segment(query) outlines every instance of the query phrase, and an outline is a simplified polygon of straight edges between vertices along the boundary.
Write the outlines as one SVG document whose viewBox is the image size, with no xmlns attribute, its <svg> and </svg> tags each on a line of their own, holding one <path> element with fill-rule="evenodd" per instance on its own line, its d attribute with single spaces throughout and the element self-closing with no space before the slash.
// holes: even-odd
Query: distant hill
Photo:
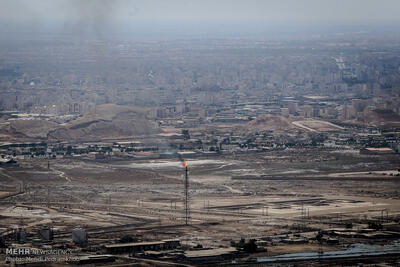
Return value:
<svg viewBox="0 0 400 267">
<path fill-rule="evenodd" d="M 97 107 L 91 112 L 78 119 L 65 124 L 58 124 L 50 121 L 37 119 L 35 120 L 10 120 L 0 123 L 0 140 L 6 141 L 17 140 L 33 140 L 38 139 L 43 140 L 47 139 L 52 140 L 80 140 L 84 141 L 97 140 L 104 138 L 112 138 L 129 137 L 143 135 L 155 134 L 161 132 L 156 124 L 147 119 L 143 110 L 134 107 L 124 106 L 120 106 L 113 104 L 104 104 Z"/>
<path fill-rule="evenodd" d="M 22 138 L 33 139 L 39 139 L 46 138 L 48 132 L 57 128 L 59 124 L 45 120 L 36 119 L 34 120 L 10 120 L 0 125 L 0 139 L 5 139 L 5 141 Z"/>
<path fill-rule="evenodd" d="M 146 119 L 144 112 L 137 108 L 125 106 L 120 106 L 113 104 L 104 104 L 96 107 L 92 112 L 85 115 L 83 117 L 71 122 L 48 133 L 48 139 L 67 140 L 73 139 L 76 140 L 90 140 L 102 138 L 109 138 L 128 137 L 140 135 L 147 135 L 161 132 L 160 131 L 156 124 Z"/>
<path fill-rule="evenodd" d="M 365 124 L 376 126 L 387 127 L 399 127 L 400 125 L 400 115 L 397 114 L 391 110 L 387 109 L 375 109 L 373 110 L 369 110 L 365 112 L 363 117 L 359 119 L 359 121 Z"/>
</svg>

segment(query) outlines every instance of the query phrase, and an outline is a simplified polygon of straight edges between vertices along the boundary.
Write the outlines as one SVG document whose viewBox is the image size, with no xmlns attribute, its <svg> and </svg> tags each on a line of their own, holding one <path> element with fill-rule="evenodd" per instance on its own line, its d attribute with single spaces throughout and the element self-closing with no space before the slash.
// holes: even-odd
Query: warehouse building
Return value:
<svg viewBox="0 0 400 267">
<path fill-rule="evenodd" d="M 151 242 L 143 242 L 125 243 L 105 245 L 105 250 L 106 248 L 107 253 L 117 254 L 130 253 L 135 253 L 150 250 L 154 251 L 163 250 L 174 249 L 180 246 L 180 241 L 178 240 L 161 240 L 163 241 Z"/>
</svg>

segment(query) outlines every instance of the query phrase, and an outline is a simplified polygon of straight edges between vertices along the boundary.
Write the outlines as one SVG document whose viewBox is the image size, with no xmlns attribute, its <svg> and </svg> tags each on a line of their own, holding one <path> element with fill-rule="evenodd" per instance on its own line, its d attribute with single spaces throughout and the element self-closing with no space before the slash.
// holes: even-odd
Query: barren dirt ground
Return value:
<svg viewBox="0 0 400 267">
<path fill-rule="evenodd" d="M 375 156 L 363 156 L 353 151 L 276 151 L 265 153 L 243 154 L 206 158 L 188 159 L 190 187 L 190 226 L 184 226 L 183 213 L 183 179 L 184 169 L 179 159 L 141 160 L 121 160 L 57 159 L 50 160 L 50 169 L 47 168 L 47 160 L 40 159 L 21 161 L 19 167 L 2 168 L 0 174 L 2 181 L 1 195 L 15 193 L 24 188 L 23 193 L 2 199 L 0 207 L 0 227 L 4 230 L 21 225 L 29 229 L 51 224 L 62 239 L 74 227 L 80 226 L 89 230 L 91 238 L 118 238 L 126 232 L 144 240 L 167 238 L 180 238 L 184 243 L 211 246 L 228 245 L 231 239 L 259 237 L 282 233 L 304 224 L 311 230 L 336 227 L 347 220 L 358 220 L 384 216 L 400 216 L 400 178 L 397 174 L 400 163 L 399 155 Z"/>
</svg>

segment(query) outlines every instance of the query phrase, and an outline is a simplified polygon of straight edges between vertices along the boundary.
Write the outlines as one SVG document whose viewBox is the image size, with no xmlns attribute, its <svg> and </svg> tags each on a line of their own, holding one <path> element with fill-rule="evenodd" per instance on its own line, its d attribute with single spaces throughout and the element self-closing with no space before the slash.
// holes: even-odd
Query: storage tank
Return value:
<svg viewBox="0 0 400 267">
<path fill-rule="evenodd" d="M 87 234 L 85 230 L 81 228 L 75 228 L 72 232 L 72 241 L 76 244 L 83 244 L 87 243 Z"/>
<path fill-rule="evenodd" d="M 38 230 L 38 236 L 41 240 L 45 241 L 49 241 L 53 240 L 53 231 L 52 229 L 47 227 L 48 228 L 42 228 Z"/>
<path fill-rule="evenodd" d="M 15 239 L 18 243 L 22 244 L 26 242 L 26 235 L 27 237 L 25 229 L 21 228 L 17 228 L 19 229 L 16 229 L 14 233 L 15 233 Z"/>
</svg>

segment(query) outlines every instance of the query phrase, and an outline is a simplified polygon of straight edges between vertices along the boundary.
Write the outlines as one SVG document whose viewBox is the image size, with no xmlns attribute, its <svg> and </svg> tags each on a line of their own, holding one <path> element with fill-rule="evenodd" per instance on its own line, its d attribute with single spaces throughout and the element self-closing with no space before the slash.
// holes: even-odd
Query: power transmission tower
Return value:
<svg viewBox="0 0 400 267">
<path fill-rule="evenodd" d="M 188 170 L 188 166 L 186 162 L 184 162 L 185 171 L 184 184 L 184 195 L 185 193 L 184 200 L 184 206 L 185 220 L 185 224 L 188 225 L 189 223 L 190 210 L 189 203 L 189 183 Z"/>
</svg>

